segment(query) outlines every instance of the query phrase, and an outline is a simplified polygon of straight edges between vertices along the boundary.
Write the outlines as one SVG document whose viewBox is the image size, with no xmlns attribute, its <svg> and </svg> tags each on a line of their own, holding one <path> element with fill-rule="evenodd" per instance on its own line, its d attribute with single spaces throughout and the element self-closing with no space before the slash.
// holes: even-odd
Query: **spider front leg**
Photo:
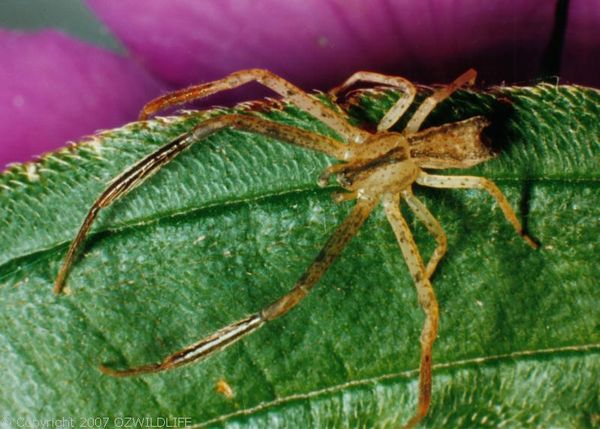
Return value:
<svg viewBox="0 0 600 429">
<path fill-rule="evenodd" d="M 385 214 L 395 234 L 403 255 L 416 288 L 419 303 L 425 314 L 425 319 L 420 339 L 421 347 L 421 355 L 418 404 L 415 414 L 404 427 L 411 428 L 417 425 L 427 413 L 431 399 L 432 351 L 433 345 L 437 335 L 439 315 L 438 305 L 435 294 L 428 277 L 421 257 L 408 225 L 402 215 L 400 209 L 400 198 L 398 194 L 385 193 L 382 198 Z"/>
<path fill-rule="evenodd" d="M 373 72 L 363 71 L 359 71 L 350 76 L 345 82 L 329 91 L 329 94 L 335 97 L 341 92 L 347 89 L 358 82 L 365 82 L 369 83 L 382 84 L 398 88 L 403 92 L 401 97 L 386 113 L 377 126 L 377 132 L 386 131 L 400 119 L 412 103 L 416 94 L 416 90 L 413 84 L 409 81 L 401 77 L 382 74 Z"/>
<path fill-rule="evenodd" d="M 415 181 L 421 185 L 436 188 L 467 188 L 482 189 L 488 192 L 496 201 L 503 212 L 504 216 L 513 226 L 515 230 L 525 241 L 530 246 L 535 249 L 539 246 L 531 237 L 524 232 L 521 224 L 507 199 L 499 188 L 491 181 L 482 177 L 466 176 L 449 176 L 428 174 L 421 171 L 419 176 Z"/>
<path fill-rule="evenodd" d="M 345 145 L 334 139 L 295 127 L 274 122 L 255 117 L 243 115 L 224 115 L 207 120 L 144 158 L 122 173 L 111 183 L 93 204 L 69 249 L 55 281 L 54 292 L 58 294 L 62 291 L 66 277 L 72 264 L 77 251 L 84 241 L 100 209 L 105 208 L 137 186 L 194 143 L 224 128 L 231 128 L 243 131 L 247 131 L 274 138 L 287 143 L 322 152 L 338 159 L 343 159 L 347 150 Z"/>
<path fill-rule="evenodd" d="M 474 69 L 469 69 L 451 83 L 434 91 L 431 95 L 424 100 L 415 112 L 407 124 L 404 131 L 411 133 L 417 132 L 426 118 L 439 103 L 449 97 L 454 92 L 462 86 L 468 85 L 472 85 L 475 81 L 477 73 Z"/>
<path fill-rule="evenodd" d="M 128 369 L 116 370 L 101 365 L 100 369 L 106 374 L 114 376 L 126 376 L 163 371 L 178 367 L 198 360 L 206 358 L 215 352 L 221 350 L 261 327 L 266 323 L 285 314 L 304 299 L 339 255 L 350 240 L 355 235 L 378 202 L 377 199 L 363 199 L 358 201 L 350 213 L 329 239 L 315 259 L 313 263 L 304 273 L 289 292 L 279 299 L 259 312 L 225 327 L 213 334 L 167 357 L 162 362 Z"/>
<path fill-rule="evenodd" d="M 235 88 L 254 81 L 270 89 L 288 101 L 326 124 L 338 133 L 346 142 L 359 143 L 368 137 L 368 133 L 350 125 L 345 118 L 316 99 L 310 96 L 298 87 L 269 71 L 262 69 L 249 69 L 235 72 L 222 79 L 204 84 L 191 86 L 159 97 L 146 104 L 140 114 L 140 120 L 144 120 L 162 110 L 177 105 L 200 99 L 222 91 Z"/>
</svg>

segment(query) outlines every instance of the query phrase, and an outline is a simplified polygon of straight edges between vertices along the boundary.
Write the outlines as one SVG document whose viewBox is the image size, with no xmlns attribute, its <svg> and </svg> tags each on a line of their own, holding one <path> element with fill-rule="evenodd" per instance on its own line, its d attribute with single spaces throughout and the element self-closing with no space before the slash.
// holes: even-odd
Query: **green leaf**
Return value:
<svg viewBox="0 0 600 429">
<path fill-rule="evenodd" d="M 421 316 L 413 286 L 393 234 L 378 208 L 308 298 L 294 311 L 204 362 L 160 374 L 121 379 L 104 376 L 96 368 L 101 361 L 122 367 L 154 362 L 221 327 L 272 302 L 291 287 L 354 203 L 333 204 L 329 189 L 319 189 L 315 182 L 321 170 L 332 162 L 328 157 L 243 132 L 222 131 L 191 148 L 126 197 L 102 212 L 68 278 L 69 296 L 53 296 L 52 284 L 68 246 L 93 201 L 117 173 L 218 110 L 130 124 L 101 134 L 28 165 L 14 166 L 0 176 L 0 410 L 10 428 L 15 419 L 36 419 L 109 417 L 108 427 L 118 426 L 124 417 L 182 417 L 196 427 L 391 427 L 408 420 L 416 404 Z M 478 191 L 414 189 L 447 230 L 449 250 L 432 279 L 440 301 L 441 330 L 434 349 L 433 404 L 423 427 L 592 427 L 600 421 L 600 332 L 598 304 L 600 213 L 600 92 L 589 88 L 541 85 L 527 88 L 502 88 L 484 92 L 460 92 L 437 108 L 428 126 L 482 114 L 494 122 L 488 134 L 500 151 L 499 157 L 465 172 L 494 179 L 542 247 L 534 252 L 517 236 L 490 197 Z M 393 91 L 373 90 L 352 94 L 346 106 L 357 124 L 372 127 L 397 96 Z M 329 129 L 296 108 L 269 103 L 236 109 L 323 133 Z M 435 244 L 424 228 L 406 213 L 422 253 L 427 259 Z M 214 389 L 221 378 L 232 387 L 235 397 L 229 400 Z"/>
</svg>

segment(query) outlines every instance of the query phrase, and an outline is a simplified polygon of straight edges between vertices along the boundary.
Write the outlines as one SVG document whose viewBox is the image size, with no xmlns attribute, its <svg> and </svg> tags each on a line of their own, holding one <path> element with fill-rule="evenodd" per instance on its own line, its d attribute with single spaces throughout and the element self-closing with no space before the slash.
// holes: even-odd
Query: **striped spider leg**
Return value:
<svg viewBox="0 0 600 429">
<path fill-rule="evenodd" d="M 335 202 L 356 200 L 350 213 L 326 243 L 313 262 L 287 294 L 258 312 L 228 326 L 156 363 L 118 370 L 101 365 L 101 369 L 105 374 L 121 377 L 167 370 L 205 358 L 253 332 L 268 322 L 285 314 L 305 298 L 356 233 L 380 201 L 394 232 L 416 288 L 419 303 L 426 315 L 421 335 L 421 359 L 417 410 L 406 426 L 413 427 L 426 415 L 431 399 L 431 378 L 432 350 L 438 327 L 438 304 L 429 279 L 446 251 L 446 237 L 440 224 L 411 190 L 412 184 L 441 188 L 482 188 L 493 196 L 517 232 L 534 248 L 536 244 L 526 235 L 507 200 L 493 183 L 485 179 L 466 176 L 454 177 L 429 174 L 422 169 L 465 168 L 490 159 L 491 154 L 481 141 L 480 133 L 488 123 L 482 116 L 419 131 L 424 120 L 437 104 L 461 86 L 473 82 L 477 73 L 471 69 L 450 84 L 435 91 L 418 107 L 401 133 L 387 131 L 407 111 L 416 93 L 414 86 L 406 79 L 369 72 L 358 72 L 330 93 L 333 97 L 359 81 L 390 85 L 400 88 L 403 95 L 385 115 L 374 134 L 351 126 L 343 116 L 314 99 L 292 84 L 265 70 L 252 69 L 234 73 L 220 80 L 174 92 L 152 101 L 145 106 L 141 114 L 143 119 L 165 108 L 196 99 L 252 81 L 259 82 L 326 124 L 338 133 L 342 141 L 304 130 L 251 116 L 234 114 L 208 119 L 138 162 L 118 176 L 93 204 L 67 254 L 56 279 L 54 291 L 60 293 L 74 259 L 99 211 L 124 195 L 191 145 L 224 128 L 231 128 L 267 136 L 291 144 L 325 153 L 341 161 L 322 172 L 318 183 L 324 186 L 333 175 L 344 190 L 333 195 Z M 400 199 L 405 200 L 408 206 L 436 239 L 438 245 L 426 265 L 423 261 L 409 228 L 400 211 Z"/>
</svg>

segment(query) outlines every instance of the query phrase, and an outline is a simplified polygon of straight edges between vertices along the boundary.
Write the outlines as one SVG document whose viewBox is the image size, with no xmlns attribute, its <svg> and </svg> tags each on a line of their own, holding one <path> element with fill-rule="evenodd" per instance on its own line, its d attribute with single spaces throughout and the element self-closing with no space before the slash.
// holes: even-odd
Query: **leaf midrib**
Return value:
<svg viewBox="0 0 600 429">
<path fill-rule="evenodd" d="M 240 410 L 211 419 L 204 422 L 192 425 L 187 429 L 200 429 L 215 423 L 224 423 L 232 418 L 243 416 L 250 416 L 292 401 L 309 399 L 336 394 L 347 388 L 357 388 L 386 381 L 407 380 L 419 374 L 419 368 L 394 373 L 390 373 L 372 377 L 353 380 L 324 388 L 302 393 L 288 395 L 250 408 Z M 496 363 L 511 365 L 523 360 L 539 360 L 545 357 L 545 361 L 557 359 L 563 355 L 575 353 L 579 355 L 591 354 L 600 352 L 600 343 L 591 343 L 593 344 L 572 345 L 555 348 L 528 350 L 522 350 L 504 354 L 483 356 L 434 364 L 432 369 L 436 371 L 444 369 L 449 370 L 465 369 L 471 367 L 480 367 Z"/>
<path fill-rule="evenodd" d="M 137 228 L 158 223 L 165 220 L 174 220 L 178 218 L 191 215 L 196 216 L 208 211 L 263 201 L 267 202 L 280 197 L 299 196 L 309 193 L 314 194 L 329 193 L 339 189 L 335 184 L 322 188 L 317 186 L 305 187 L 298 187 L 277 192 L 272 192 L 210 203 L 204 205 L 187 207 L 181 210 L 163 211 L 144 218 L 139 218 L 132 222 L 127 222 L 111 226 L 102 227 L 95 229 L 87 236 L 88 240 L 101 234 L 127 232 Z M 8 266 L 41 254 L 51 254 L 70 243 L 72 239 L 55 242 L 45 247 L 13 256 L 0 264 L 0 274 Z M 537 183 L 548 184 L 567 184 L 596 185 L 600 184 L 600 178 L 586 178 L 582 179 L 565 177 L 561 178 L 540 176 L 527 179 L 532 185 Z M 501 177 L 493 178 L 486 176 L 498 184 L 507 183 L 521 183 L 525 179 L 516 177 Z M 9 275 L 14 271 L 8 271 L 4 276 L 0 276 L 0 280 L 4 277 Z"/>
</svg>

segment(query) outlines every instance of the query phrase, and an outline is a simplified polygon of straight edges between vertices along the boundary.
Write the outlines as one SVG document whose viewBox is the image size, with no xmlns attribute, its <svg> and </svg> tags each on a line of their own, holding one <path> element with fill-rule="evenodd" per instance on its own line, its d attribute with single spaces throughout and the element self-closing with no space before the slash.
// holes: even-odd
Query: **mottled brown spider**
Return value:
<svg viewBox="0 0 600 429">
<path fill-rule="evenodd" d="M 438 328 L 438 305 L 430 279 L 446 249 L 446 236 L 438 221 L 412 192 L 412 184 L 436 188 L 474 188 L 486 190 L 496 201 L 507 219 L 530 246 L 537 247 L 536 243 L 526 234 L 505 196 L 494 183 L 484 178 L 468 176 L 447 176 L 427 173 L 424 169 L 467 168 L 490 159 L 493 155 L 481 140 L 481 132 L 489 123 L 481 116 L 420 130 L 422 123 L 437 104 L 451 95 L 458 87 L 474 83 L 476 72 L 471 69 L 446 86 L 436 90 L 420 104 L 402 132 L 389 132 L 390 127 L 402 117 L 414 100 L 416 88 L 404 78 L 369 72 L 358 72 L 328 94 L 335 100 L 337 95 L 359 81 L 398 87 L 402 95 L 380 122 L 374 134 L 351 125 L 345 116 L 330 108 L 292 84 L 266 70 L 250 69 L 234 73 L 220 80 L 179 90 L 153 100 L 144 107 L 139 119 L 144 120 L 163 109 L 255 81 L 271 89 L 289 102 L 325 123 L 337 133 L 339 140 L 291 126 L 248 115 L 228 114 L 206 120 L 141 160 L 118 176 L 95 201 L 68 251 L 55 283 L 54 292 L 60 294 L 76 253 L 83 242 L 99 210 L 108 206 L 158 170 L 191 145 L 224 128 L 231 128 L 263 135 L 294 145 L 322 152 L 340 161 L 326 169 L 319 178 L 319 185 L 324 186 L 333 175 L 345 191 L 333 194 L 336 202 L 355 200 L 356 204 L 291 290 L 281 298 L 254 314 L 223 328 L 211 335 L 167 357 L 159 363 L 119 370 L 101 366 L 102 372 L 114 376 L 128 376 L 171 369 L 209 356 L 286 313 L 305 298 L 380 201 L 397 240 L 416 287 L 419 303 L 426 315 L 420 339 L 421 349 L 419 392 L 417 410 L 406 426 L 413 427 L 424 417 L 430 404 L 432 351 Z M 402 199 L 436 239 L 437 247 L 425 266 L 408 226 L 400 211 Z"/>
</svg>

